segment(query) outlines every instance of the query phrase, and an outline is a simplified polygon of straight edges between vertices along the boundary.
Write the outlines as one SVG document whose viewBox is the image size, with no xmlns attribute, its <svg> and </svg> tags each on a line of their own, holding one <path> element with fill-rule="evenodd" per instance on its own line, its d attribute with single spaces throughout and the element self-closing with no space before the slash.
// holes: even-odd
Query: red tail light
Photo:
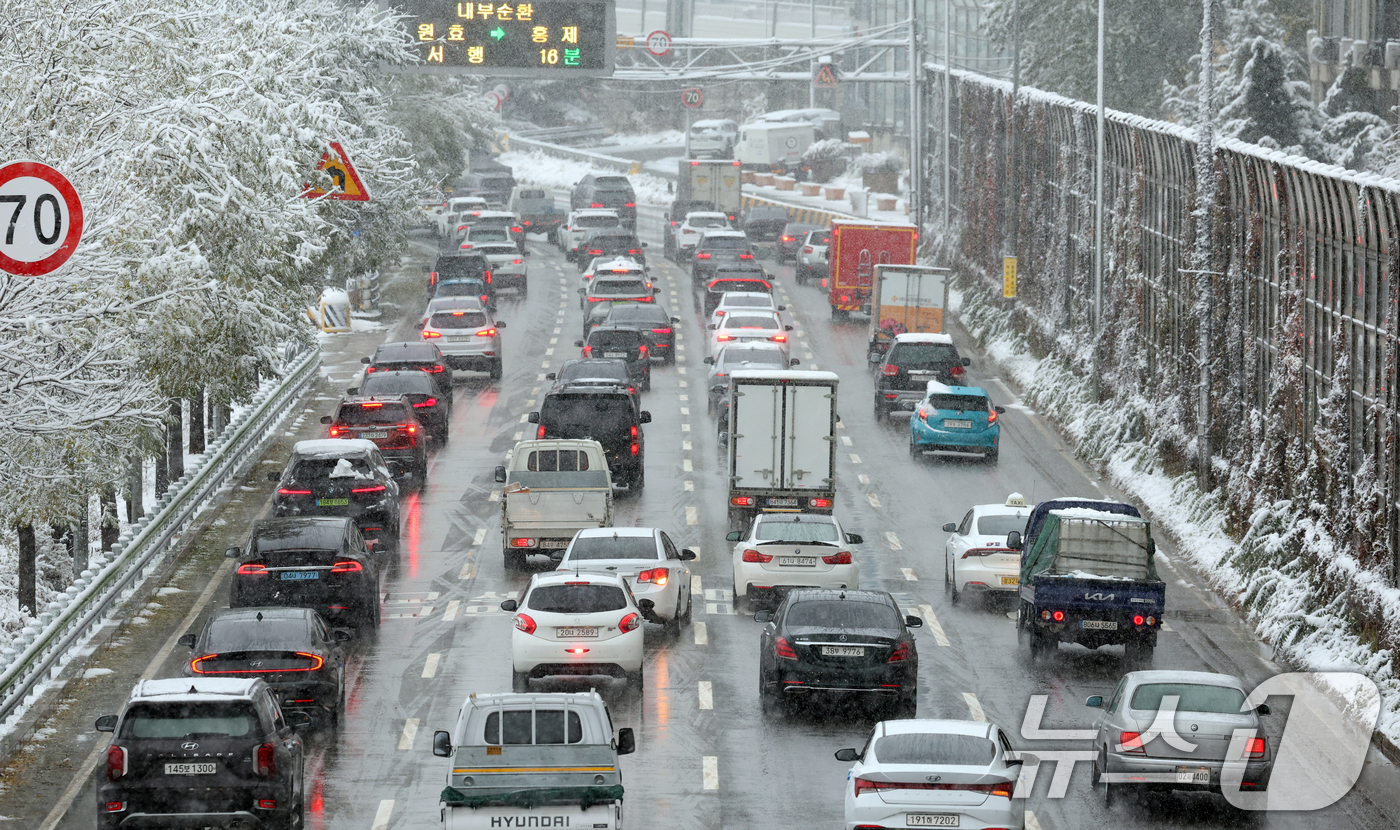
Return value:
<svg viewBox="0 0 1400 830">
<path fill-rule="evenodd" d="M 412 434 L 416 433 L 417 426 L 413 424 L 400 424 L 395 427 L 399 430 Z"/>
<path fill-rule="evenodd" d="M 955 378 L 959 378 L 963 376 L 964 370 L 962 366 L 956 366 L 956 365 L 950 368 L 950 374 Z"/>
<path fill-rule="evenodd" d="M 364 370 L 366 374 L 372 373 L 376 371 L 376 367 L 372 366 L 369 366 Z"/>
<path fill-rule="evenodd" d="M 735 496 L 730 498 L 730 503 L 732 506 L 747 507 L 755 506 L 755 498 L 747 496 Z"/>
<path fill-rule="evenodd" d="M 790 242 L 795 241 L 795 237 L 789 236 L 784 234 L 780 239 L 784 242 Z"/>
<path fill-rule="evenodd" d="M 127 752 L 125 748 L 117 745 L 112 745 L 107 748 L 106 761 L 106 773 L 108 781 L 115 781 L 126 775 L 128 762 Z M 110 803 L 107 808 L 111 811 Z"/>
<path fill-rule="evenodd" d="M 636 206 L 634 202 L 628 202 L 623 204 L 624 207 L 633 208 Z"/>
<path fill-rule="evenodd" d="M 512 227 L 511 230 L 512 232 L 519 233 L 523 232 L 523 228 L 518 226 L 516 227 Z M 528 221 L 524 223 L 529 224 Z M 520 262 L 518 259 L 516 262 Z"/>
<path fill-rule="evenodd" d="M 335 563 L 331 569 L 330 573 L 358 573 L 363 571 L 363 567 L 360 562 L 352 560 L 342 560 Z"/>
<path fill-rule="evenodd" d="M 649 353 L 649 347 L 644 344 L 639 346 L 639 352 L 641 357 L 646 357 Z"/>
<path fill-rule="evenodd" d="M 793 660 L 797 660 L 798 657 L 791 645 L 785 638 L 780 637 L 775 640 L 774 645 L 775 656 L 780 659 Z"/>
<path fill-rule="evenodd" d="M 261 575 L 266 575 L 267 569 L 265 565 L 257 563 L 247 563 L 240 566 L 237 570 L 237 574 L 242 576 Z"/>
<path fill-rule="evenodd" d="M 842 551 L 829 556 L 823 556 L 822 559 L 824 563 L 832 565 L 847 565 L 852 564 L 852 554 L 848 551 Z"/>
<path fill-rule="evenodd" d="M 882 373 L 884 376 L 891 377 L 897 375 L 900 369 L 900 367 L 894 364 L 887 364 L 882 367 Z"/>
<path fill-rule="evenodd" d="M 278 493 L 280 495 L 309 495 L 313 492 L 310 490 L 299 490 L 287 488 L 279 488 Z"/>
<path fill-rule="evenodd" d="M 719 342 L 727 342 L 736 339 L 732 336 L 727 334 L 721 334 L 716 336 L 716 340 Z"/>
<path fill-rule="evenodd" d="M 640 455 L 640 447 L 639 443 L 633 441 L 630 446 L 630 452 L 633 457 Z"/>
<path fill-rule="evenodd" d="M 523 223 L 524 226 L 530 226 L 531 224 L 531 220 L 524 220 Z"/>
<path fill-rule="evenodd" d="M 603 203 L 591 203 L 590 206 L 592 208 L 601 208 L 605 207 Z"/>
<path fill-rule="evenodd" d="M 783 343 L 787 341 L 786 335 L 780 335 L 774 335 L 768 339 L 773 342 Z"/>
<path fill-rule="evenodd" d="M 481 294 L 483 295 L 479 295 L 479 299 L 483 304 L 487 304 L 489 299 L 489 295 L 485 294 Z"/>
<path fill-rule="evenodd" d="M 740 254 L 738 258 L 742 260 L 750 260 L 754 259 L 754 255 L 750 253 L 743 253 L 745 254 Z"/>
<path fill-rule="evenodd" d="M 546 436 L 546 431 L 544 426 L 540 425 L 537 429 L 537 439 L 544 439 Z"/>
<path fill-rule="evenodd" d="M 1245 746 L 1244 755 L 1245 759 L 1256 759 L 1264 757 L 1266 750 L 1265 738 L 1258 737 L 1248 739 Z"/>
<path fill-rule="evenodd" d="M 826 509 L 831 508 L 833 503 L 831 499 L 823 498 L 811 498 L 809 501 L 809 507 L 813 508 Z"/>
<path fill-rule="evenodd" d="M 513 261 L 512 259 L 512 264 L 523 264 L 523 260 L 521 259 L 514 259 Z"/>
<path fill-rule="evenodd" d="M 436 285 L 438 280 L 438 272 L 434 271 L 430 273 L 430 277 L 429 281 L 430 285 Z"/>
<path fill-rule="evenodd" d="M 422 367 L 422 371 L 429 373 L 441 373 L 444 371 L 443 366 L 439 365 L 431 365 L 431 366 Z"/>
<path fill-rule="evenodd" d="M 592 249 L 587 252 L 587 255 L 592 256 L 601 256 L 604 252 L 600 249 Z"/>
<path fill-rule="evenodd" d="M 650 330 L 654 334 L 671 334 L 673 329 L 669 328 L 654 328 Z"/>
<path fill-rule="evenodd" d="M 696 259 L 708 259 L 713 258 L 711 254 L 707 252 L 699 252 L 694 255 Z"/>
<path fill-rule="evenodd" d="M 491 271 L 484 271 L 484 280 L 488 285 L 492 284 L 493 280 L 493 275 Z"/>
<path fill-rule="evenodd" d="M 912 655 L 912 651 L 907 642 L 900 642 L 891 654 L 887 661 L 889 663 L 898 663 L 908 661 Z"/>
<path fill-rule="evenodd" d="M 619 630 L 623 633 L 628 633 L 638 628 L 641 623 L 641 618 L 637 613 L 633 612 L 628 614 L 622 618 L 618 625 Z"/>
<path fill-rule="evenodd" d="M 590 345 L 585 345 L 583 348 L 583 354 L 585 358 L 591 357 L 593 347 Z"/>
<path fill-rule="evenodd" d="M 802 250 L 803 253 L 809 253 L 809 254 L 814 252 L 814 248 L 811 246 L 804 246 Z"/>
<path fill-rule="evenodd" d="M 369 487 L 357 488 L 352 488 L 351 492 L 354 494 L 361 494 L 383 492 L 387 489 L 384 485 L 374 485 Z"/>
<path fill-rule="evenodd" d="M 215 670 L 207 670 L 200 667 L 203 662 L 217 659 L 220 654 L 208 654 L 191 660 L 191 671 L 197 674 L 233 675 L 238 674 L 257 674 L 273 672 L 304 672 L 317 671 L 324 666 L 324 659 L 318 655 L 304 652 L 294 652 L 295 656 L 309 661 L 307 666 L 294 668 Z"/>
<path fill-rule="evenodd" d="M 428 398 L 427 400 L 417 403 L 411 404 L 415 408 L 434 407 L 438 402 L 436 398 Z"/>
<path fill-rule="evenodd" d="M 1056 622 L 1063 622 L 1065 618 L 1065 612 L 1057 610 L 1052 613 L 1052 619 Z"/>
<path fill-rule="evenodd" d="M 275 777 L 276 753 L 275 743 L 264 743 L 257 748 L 254 771 L 259 777 L 270 778 Z"/>
<path fill-rule="evenodd" d="M 121 812 L 127 809 L 127 802 L 117 801 L 105 802 L 103 808 L 105 812 L 112 813 Z"/>
<path fill-rule="evenodd" d="M 954 784 L 874 781 L 869 779 L 855 778 L 854 785 L 856 796 L 869 792 L 896 790 L 919 790 L 983 792 L 991 795 L 1010 798 L 1013 793 L 1013 782 L 1003 782 L 988 784 Z M 999 828 L 990 828 L 990 830 L 1002 830 Z"/>
<path fill-rule="evenodd" d="M 536 543 L 536 539 L 527 537 L 521 537 L 519 538 L 515 538 L 510 541 L 511 546 L 517 548 L 533 548 Z"/>
<path fill-rule="evenodd" d="M 762 553 L 754 549 L 746 549 L 741 556 L 742 561 L 746 563 L 767 563 L 773 560 L 773 555 Z"/>
<path fill-rule="evenodd" d="M 535 633 L 537 626 L 534 620 L 526 614 L 518 614 L 515 619 L 514 623 L 516 628 L 524 633 L 529 634 Z"/>
<path fill-rule="evenodd" d="M 1145 621 L 1145 617 L 1141 615 L 1134 615 L 1133 621 L 1136 626 L 1140 626 L 1144 625 Z"/>
<path fill-rule="evenodd" d="M 1118 751 L 1123 753 L 1127 753 L 1145 755 L 1145 748 L 1142 740 L 1141 733 L 1135 732 L 1123 731 L 1120 736 Z"/>
<path fill-rule="evenodd" d="M 440 332 L 428 330 L 425 330 L 421 332 L 422 339 L 432 339 L 439 338 L 442 336 Z"/>
<path fill-rule="evenodd" d="M 669 579 L 669 569 L 665 568 L 652 568 L 654 569 L 644 570 L 638 575 L 637 580 L 640 583 L 650 583 L 660 586 L 666 585 Z"/>
<path fill-rule="evenodd" d="M 497 329 L 493 328 L 482 329 L 475 332 L 475 336 L 482 337 L 493 337 L 497 335 Z"/>
<path fill-rule="evenodd" d="M 995 423 L 998 417 L 998 413 L 993 410 L 988 413 L 988 417 L 987 422 L 989 426 Z"/>
</svg>

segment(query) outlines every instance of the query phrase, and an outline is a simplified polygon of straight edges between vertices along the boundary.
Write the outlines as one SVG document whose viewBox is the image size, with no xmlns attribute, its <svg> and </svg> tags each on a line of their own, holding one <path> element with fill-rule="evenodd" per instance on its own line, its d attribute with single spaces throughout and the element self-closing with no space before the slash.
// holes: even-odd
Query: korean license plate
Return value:
<svg viewBox="0 0 1400 830">
<path fill-rule="evenodd" d="M 566 539 L 542 539 L 539 546 L 543 549 L 563 549 L 568 547 L 570 540 Z"/>
<path fill-rule="evenodd" d="M 316 500 L 316 505 L 324 507 L 345 506 L 349 505 L 349 498 L 322 498 Z"/>
<path fill-rule="evenodd" d="M 1208 768 L 1188 767 L 1183 767 L 1179 766 L 1176 770 L 1176 783 L 1187 784 L 1209 784 L 1211 780 L 1210 772 Z"/>
<path fill-rule="evenodd" d="M 960 816 L 955 814 L 906 814 L 906 825 L 910 827 L 960 827 Z"/>
<path fill-rule="evenodd" d="M 821 646 L 821 652 L 823 656 L 848 657 L 860 657 L 864 656 L 864 649 L 861 647 L 837 646 Z"/>
<path fill-rule="evenodd" d="M 217 765 L 208 761 L 207 763 L 165 763 L 164 768 L 165 775 L 211 775 L 216 773 Z"/>
<path fill-rule="evenodd" d="M 625 359 L 629 357 L 628 352 L 604 352 L 604 358 L 610 358 Z"/>
<path fill-rule="evenodd" d="M 973 426 L 971 420 L 961 419 L 946 419 L 942 421 L 945 428 L 954 428 L 969 429 Z"/>
<path fill-rule="evenodd" d="M 774 507 L 798 507 L 798 499 L 794 497 L 773 497 L 767 499 L 767 505 Z"/>
<path fill-rule="evenodd" d="M 596 638 L 598 635 L 598 627 L 577 627 L 560 627 L 555 630 L 558 638 Z"/>
<path fill-rule="evenodd" d="M 1010 585 L 1014 586 L 1019 584 L 1019 576 L 1001 576 L 1000 579 L 1002 585 Z"/>
<path fill-rule="evenodd" d="M 1108 630 L 1117 630 L 1119 624 L 1115 621 L 1106 621 L 1082 620 L 1079 625 L 1083 629 Z"/>
<path fill-rule="evenodd" d="M 388 439 L 388 431 L 377 431 L 375 432 L 360 432 L 359 437 L 363 439 Z"/>
<path fill-rule="evenodd" d="M 448 336 L 443 338 L 444 341 L 449 342 L 464 342 L 472 339 L 468 336 L 457 335 L 459 336 Z"/>
<path fill-rule="evenodd" d="M 320 571 L 284 571 L 279 574 L 282 581 L 301 581 L 318 580 L 320 576 Z"/>
<path fill-rule="evenodd" d="M 817 559 L 808 557 L 778 557 L 778 566 L 807 567 L 815 567 Z"/>
</svg>

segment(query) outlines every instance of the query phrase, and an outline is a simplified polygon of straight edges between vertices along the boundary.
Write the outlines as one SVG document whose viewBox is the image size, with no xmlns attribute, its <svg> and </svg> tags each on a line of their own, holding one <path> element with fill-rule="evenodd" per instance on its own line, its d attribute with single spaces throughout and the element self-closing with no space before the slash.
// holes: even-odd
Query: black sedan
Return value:
<svg viewBox="0 0 1400 830">
<path fill-rule="evenodd" d="M 923 626 L 920 617 L 904 616 L 888 592 L 831 589 L 798 589 L 790 591 L 775 611 L 757 611 L 753 619 L 766 624 L 760 638 L 760 702 L 766 715 L 797 699 L 808 699 L 815 695 L 840 696 L 854 694 L 874 698 L 892 709 L 895 717 L 913 718 L 916 711 L 918 665 L 917 648 L 909 629 Z"/>
<path fill-rule="evenodd" d="M 416 415 L 428 431 L 431 439 L 440 446 L 449 441 L 449 423 L 453 405 L 452 396 L 439 396 L 436 384 L 428 374 L 420 370 L 396 370 L 376 372 L 366 375 L 360 386 L 347 389 L 347 394 L 392 398 L 403 396 L 408 398 Z"/>
<path fill-rule="evenodd" d="M 627 363 L 621 359 L 609 358 L 567 359 L 557 373 L 551 372 L 546 375 L 547 380 L 554 381 L 550 391 L 558 391 L 565 388 L 594 387 L 610 387 L 625 388 L 636 403 L 640 402 L 639 391 L 629 375 Z"/>
<path fill-rule="evenodd" d="M 186 677 L 260 678 L 269 684 L 284 710 L 304 710 L 312 719 L 338 726 L 344 707 L 344 655 L 341 644 L 354 638 L 351 630 L 329 627 L 317 612 L 303 608 L 268 607 L 218 611 L 205 625 L 200 634 L 185 634 L 178 641 L 193 650 L 193 656 L 183 669 Z"/>
<path fill-rule="evenodd" d="M 435 344 L 418 341 L 385 343 L 379 346 L 373 356 L 360 359 L 367 367 L 365 371 L 366 376 L 377 372 L 415 370 L 428 374 L 433 381 L 440 397 L 449 399 L 452 394 L 452 372 L 440 350 Z"/>
<path fill-rule="evenodd" d="M 334 624 L 356 625 L 371 630 L 378 627 L 380 620 L 379 570 L 356 526 L 349 518 L 317 517 L 263 519 L 255 522 L 245 548 L 229 548 L 225 554 L 237 562 L 230 584 L 230 608 L 290 606 L 313 609 Z"/>
<path fill-rule="evenodd" d="M 276 517 L 303 516 L 348 516 L 354 520 L 367 546 L 376 551 L 397 552 L 401 524 L 399 500 L 400 490 L 385 460 L 372 441 L 358 439 L 322 439 L 297 442 L 282 473 L 268 473 L 268 479 L 280 483 L 274 497 L 273 512 Z"/>
</svg>

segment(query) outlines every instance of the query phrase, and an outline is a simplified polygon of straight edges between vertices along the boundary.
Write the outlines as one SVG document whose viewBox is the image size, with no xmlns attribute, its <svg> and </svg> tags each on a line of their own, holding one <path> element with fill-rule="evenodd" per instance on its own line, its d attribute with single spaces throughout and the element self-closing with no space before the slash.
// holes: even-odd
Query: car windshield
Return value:
<svg viewBox="0 0 1400 830">
<path fill-rule="evenodd" d="M 840 542 L 836 527 L 833 522 L 804 520 L 795 519 L 766 519 L 759 522 L 755 531 L 755 538 L 760 540 L 782 542 Z"/>
<path fill-rule="evenodd" d="M 476 250 L 484 255 L 497 256 L 507 256 L 516 257 L 520 256 L 519 250 L 513 243 L 490 243 L 477 246 Z"/>
<path fill-rule="evenodd" d="M 746 329 L 752 329 L 775 330 L 779 328 L 778 322 L 770 317 L 728 315 L 723 319 L 722 328 L 729 329 L 741 328 Z"/>
<path fill-rule="evenodd" d="M 926 369 L 952 365 L 958 363 L 958 355 L 955 348 L 951 344 L 931 343 L 902 343 L 895 346 L 888 362 L 905 369 Z"/>
<path fill-rule="evenodd" d="M 615 350 L 634 351 L 644 342 L 640 332 L 629 329 L 609 330 L 596 330 L 591 333 L 588 344 L 596 348 L 600 348 L 606 352 Z M 604 355 L 610 357 L 615 355 Z"/>
<path fill-rule="evenodd" d="M 605 203 L 614 202 L 627 202 L 632 201 L 633 195 L 630 189 L 600 189 L 594 192 L 593 198 L 597 201 L 601 201 Z"/>
<path fill-rule="evenodd" d="M 484 313 L 479 311 L 464 310 L 436 312 L 429 319 L 429 327 L 435 329 L 475 329 L 486 325 L 487 321 Z"/>
<path fill-rule="evenodd" d="M 544 190 L 538 189 L 526 189 L 518 191 L 517 197 L 521 199 L 546 199 L 547 196 Z"/>
<path fill-rule="evenodd" d="M 694 228 L 724 228 L 728 226 L 728 220 L 724 217 L 702 217 L 692 216 L 687 221 L 690 226 Z"/>
<path fill-rule="evenodd" d="M 761 296 L 729 296 L 724 298 L 721 303 L 722 307 L 726 309 L 749 308 L 762 308 L 771 309 L 775 307 L 770 294 Z"/>
<path fill-rule="evenodd" d="M 300 459 L 293 468 L 292 480 L 305 483 L 352 478 L 372 478 L 373 470 L 367 458 L 361 457 L 321 458 Z"/>
<path fill-rule="evenodd" d="M 410 416 L 408 410 L 400 402 L 386 403 L 373 402 L 362 404 L 346 404 L 341 407 L 336 419 L 339 423 L 350 426 L 386 424 L 406 421 Z"/>
<path fill-rule="evenodd" d="M 633 421 L 633 405 L 627 395 L 584 394 L 580 395 L 552 395 L 546 398 L 541 408 L 541 422 L 563 429 L 605 429 L 611 424 L 625 430 Z"/>
<path fill-rule="evenodd" d="M 121 737 L 153 739 L 181 739 L 197 737 L 245 737 L 257 735 L 259 723 L 256 711 L 250 702 L 221 702 L 141 703 L 133 705 L 127 712 L 122 721 Z"/>
<path fill-rule="evenodd" d="M 581 719 L 576 711 L 568 711 L 568 731 L 565 735 L 565 710 L 531 709 L 518 711 L 492 712 L 486 717 L 484 737 L 486 744 L 493 745 L 536 745 L 576 743 L 582 741 Z"/>
<path fill-rule="evenodd" d="M 616 227 L 620 225 L 620 221 L 618 217 L 612 216 L 605 216 L 592 215 L 586 216 L 578 217 L 572 227 L 586 229 Z"/>
<path fill-rule="evenodd" d="M 741 368 L 785 368 L 784 361 L 781 351 L 777 349 L 739 348 L 725 349 L 721 357 L 720 364 L 721 369 L 728 371 Z"/>
<path fill-rule="evenodd" d="M 611 379 L 625 384 L 628 377 L 626 367 L 620 363 L 608 362 L 581 362 L 567 365 L 557 374 L 558 381 L 563 382 L 581 379 Z"/>
<path fill-rule="evenodd" d="M 750 280 L 728 278 L 711 284 L 707 290 L 711 293 L 748 292 L 767 293 L 771 292 L 771 285 L 765 280 L 754 279 Z"/>
<path fill-rule="evenodd" d="M 411 372 L 397 373 L 376 373 L 368 375 L 361 384 L 359 391 L 362 395 L 396 397 L 400 395 L 433 394 L 434 390 L 433 381 L 424 373 L 416 370 Z"/>
<path fill-rule="evenodd" d="M 647 290 L 645 282 L 640 279 L 607 279 L 595 281 L 593 293 L 596 295 L 611 296 L 634 296 L 646 294 Z"/>
<path fill-rule="evenodd" d="M 977 518 L 976 533 L 989 536 L 1004 536 L 1013 531 L 1024 531 L 1027 519 L 1023 516 L 991 515 Z"/>
<path fill-rule="evenodd" d="M 972 395 L 942 394 L 933 394 L 928 396 L 928 401 L 931 407 L 938 410 L 974 412 L 989 412 L 988 398 Z"/>
<path fill-rule="evenodd" d="M 470 232 L 469 239 L 471 242 L 490 241 L 505 241 L 509 240 L 509 233 L 506 229 L 500 228 L 483 228 L 475 227 Z"/>
<path fill-rule="evenodd" d="M 891 630 L 899 628 L 899 619 L 894 608 L 881 603 L 847 600 L 807 600 L 792 604 L 787 611 L 784 624 L 789 627 L 858 628 Z"/>
<path fill-rule="evenodd" d="M 1175 711 L 1226 714 L 1240 714 L 1245 702 L 1244 693 L 1235 688 L 1215 685 L 1180 683 L 1154 683 L 1140 686 L 1135 690 L 1129 706 L 1135 710 L 1156 712 L 1163 710 L 1163 700 L 1167 697 L 1177 697 Z"/>
<path fill-rule="evenodd" d="M 568 614 L 587 614 L 621 610 L 627 607 L 627 599 L 622 589 L 614 585 L 602 584 L 592 584 L 581 580 L 578 584 L 549 585 L 536 587 L 529 595 L 526 602 L 526 609 L 542 612 Z"/>
<path fill-rule="evenodd" d="M 439 261 L 436 268 L 440 283 L 464 277 L 479 277 L 484 271 L 489 270 L 489 265 L 484 258 L 473 256 L 469 257 L 456 257 Z"/>
<path fill-rule="evenodd" d="M 581 536 L 574 539 L 564 559 L 581 561 L 619 559 L 646 560 L 659 559 L 657 542 L 650 536 Z"/>
<path fill-rule="evenodd" d="M 527 470 L 542 472 L 571 472 L 586 471 L 590 468 L 589 464 L 588 455 L 585 451 L 564 449 L 558 450 L 534 450 L 529 453 L 527 459 Z"/>
<path fill-rule="evenodd" d="M 705 250 L 714 251 L 740 251 L 748 249 L 748 243 L 746 238 L 741 236 L 708 236 L 703 238 L 700 244 Z"/>
<path fill-rule="evenodd" d="M 376 350 L 373 362 L 376 364 L 385 362 L 389 363 L 418 361 L 423 362 L 435 361 L 437 357 L 432 346 L 418 343 L 400 343 L 387 346 L 383 346 Z"/>
<path fill-rule="evenodd" d="M 664 309 L 650 304 L 639 304 L 637 305 L 613 305 L 608 319 L 612 322 L 630 322 L 663 323 L 670 321 Z"/>
<path fill-rule="evenodd" d="M 830 231 L 812 232 L 808 238 L 808 244 L 817 245 L 828 245 L 830 240 Z"/>
<path fill-rule="evenodd" d="M 306 619 L 299 618 L 282 619 L 268 618 L 257 620 L 241 617 L 216 620 L 209 625 L 201 646 L 215 652 L 227 652 L 285 645 L 303 647 L 313 643 Z"/>
<path fill-rule="evenodd" d="M 873 749 L 876 759 L 882 764 L 986 766 L 994 760 L 996 748 L 994 742 L 986 738 L 970 735 L 927 733 L 908 733 L 883 736 L 876 740 Z"/>
<path fill-rule="evenodd" d="M 631 188 L 630 180 L 624 176 L 599 176 L 593 179 L 594 184 L 600 187 L 606 186 L 611 187 Z"/>
</svg>

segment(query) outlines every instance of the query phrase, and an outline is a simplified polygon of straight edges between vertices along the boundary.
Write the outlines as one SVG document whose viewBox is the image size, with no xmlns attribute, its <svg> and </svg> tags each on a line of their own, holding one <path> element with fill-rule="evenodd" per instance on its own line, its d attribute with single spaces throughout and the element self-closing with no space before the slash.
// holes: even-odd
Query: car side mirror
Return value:
<svg viewBox="0 0 1400 830">
<path fill-rule="evenodd" d="M 281 477 L 281 473 L 273 472 L 269 472 L 267 475 L 267 480 L 274 482 L 279 481 Z"/>
<path fill-rule="evenodd" d="M 539 412 L 528 412 L 527 418 L 527 422 L 537 424 L 539 423 Z"/>
<path fill-rule="evenodd" d="M 344 628 L 335 628 L 330 630 L 332 642 L 342 643 L 349 642 L 355 638 L 355 634 L 352 630 Z"/>
<path fill-rule="evenodd" d="M 912 615 L 908 615 L 903 618 L 906 628 L 923 628 L 923 621 L 921 617 Z"/>
<path fill-rule="evenodd" d="M 1009 532 L 1007 536 L 1006 545 L 1009 549 L 1016 550 L 1021 550 L 1023 545 L 1021 533 L 1013 530 Z"/>
<path fill-rule="evenodd" d="M 545 375 L 546 379 L 552 381 L 557 379 L 557 373 L 552 372 Z"/>
<path fill-rule="evenodd" d="M 954 522 L 950 522 L 942 525 L 942 531 L 949 533 L 956 533 L 958 526 L 958 524 Z"/>
<path fill-rule="evenodd" d="M 639 413 L 639 423 L 643 424 L 647 424 L 652 422 L 652 417 L 650 412 L 644 410 Z"/>
<path fill-rule="evenodd" d="M 118 721 L 118 716 L 110 714 L 98 717 L 94 724 L 96 731 L 103 732 L 114 732 Z"/>
<path fill-rule="evenodd" d="M 1005 414 L 1006 409 L 1002 406 L 994 406 L 993 409 L 998 414 Z"/>
<path fill-rule="evenodd" d="M 237 558 L 241 553 L 241 549 L 236 547 L 228 547 L 225 552 L 225 556 L 229 558 Z"/>
<path fill-rule="evenodd" d="M 309 713 L 302 711 L 290 710 L 283 713 L 284 719 L 290 728 L 297 730 L 306 729 L 312 727 L 312 719 Z"/>
<path fill-rule="evenodd" d="M 333 417 L 329 415 L 324 415 L 319 419 L 320 423 L 327 425 L 333 423 Z"/>
<path fill-rule="evenodd" d="M 581 348 L 585 345 L 583 340 L 578 340 L 574 342 L 575 347 L 577 347 Z"/>
<path fill-rule="evenodd" d="M 654 611 L 655 605 L 654 601 L 650 599 L 645 598 L 638 601 L 637 604 L 638 608 L 645 613 L 650 613 Z"/>
<path fill-rule="evenodd" d="M 673 323 L 680 323 L 681 321 L 682 320 L 678 317 L 674 317 L 674 316 L 669 319 Z"/>
<path fill-rule="evenodd" d="M 962 366 L 967 367 L 971 365 L 971 361 L 970 358 L 962 358 Z"/>
<path fill-rule="evenodd" d="M 740 541 L 743 537 L 742 531 L 731 531 L 726 534 L 726 541 Z"/>
<path fill-rule="evenodd" d="M 645 248 L 649 247 L 649 243 L 645 242 L 641 242 L 641 247 Z"/>
<path fill-rule="evenodd" d="M 661 292 L 659 287 L 653 287 L 652 292 L 653 296 L 659 295 Z"/>
<path fill-rule="evenodd" d="M 714 365 L 715 361 L 713 357 L 706 356 L 702 362 L 706 365 Z"/>
<path fill-rule="evenodd" d="M 784 305 L 777 305 L 777 310 L 781 312 L 786 310 L 786 306 Z"/>
<path fill-rule="evenodd" d="M 846 533 L 846 537 L 849 544 L 864 544 L 864 539 L 862 535 L 854 533 Z"/>
<path fill-rule="evenodd" d="M 506 468 L 503 466 L 496 466 L 494 472 L 494 481 L 497 483 L 504 483 L 506 480 Z"/>
<path fill-rule="evenodd" d="M 434 733 L 432 746 L 434 755 L 440 757 L 451 757 L 453 749 L 451 741 L 451 734 L 446 731 L 435 731 Z"/>
<path fill-rule="evenodd" d="M 1102 708 L 1104 703 L 1102 695 L 1094 695 L 1088 697 L 1085 702 L 1086 707 L 1095 708 Z"/>
<path fill-rule="evenodd" d="M 624 727 L 618 730 L 616 753 L 620 755 L 631 754 L 636 751 L 636 743 L 634 730 L 632 728 Z"/>
<path fill-rule="evenodd" d="M 503 611 L 514 612 L 518 609 L 518 601 L 513 599 L 508 599 L 500 603 L 500 607 Z"/>
<path fill-rule="evenodd" d="M 508 326 L 505 321 L 496 320 L 495 323 L 495 328 L 504 328 Z"/>
<path fill-rule="evenodd" d="M 413 327 L 417 330 L 422 330 L 426 327 L 426 322 L 420 321 Z"/>
<path fill-rule="evenodd" d="M 697 559 L 697 554 L 694 550 L 688 549 L 681 549 L 679 556 L 680 561 L 691 561 Z"/>
<path fill-rule="evenodd" d="M 868 355 L 868 362 L 872 365 L 880 364 L 884 356 L 877 351 L 871 351 Z"/>
<path fill-rule="evenodd" d="M 423 273 L 432 273 L 433 269 L 433 265 L 423 265 Z"/>
<path fill-rule="evenodd" d="M 712 331 L 717 330 L 717 326 L 714 324 L 708 324 L 707 329 Z"/>
<path fill-rule="evenodd" d="M 774 612 L 770 610 L 759 610 L 753 614 L 754 621 L 764 623 L 771 622 L 774 618 Z"/>
<path fill-rule="evenodd" d="M 361 357 L 360 363 L 364 365 L 371 365 L 371 358 L 367 357 Z"/>
<path fill-rule="evenodd" d="M 793 331 L 794 327 L 790 325 L 785 325 L 784 327 L 784 331 Z"/>
<path fill-rule="evenodd" d="M 854 762 L 860 759 L 858 751 L 853 748 L 844 748 L 835 752 L 834 756 L 836 760 L 846 762 Z"/>
<path fill-rule="evenodd" d="M 178 644 L 194 649 L 197 644 L 197 636 L 193 634 L 186 634 L 178 638 Z"/>
<path fill-rule="evenodd" d="M 586 289 L 584 288 L 579 288 L 577 291 L 578 294 L 582 295 L 586 294 Z"/>
<path fill-rule="evenodd" d="M 1271 714 L 1271 710 L 1267 703 L 1258 705 L 1255 710 L 1256 714 L 1263 716 L 1269 715 Z"/>
</svg>

